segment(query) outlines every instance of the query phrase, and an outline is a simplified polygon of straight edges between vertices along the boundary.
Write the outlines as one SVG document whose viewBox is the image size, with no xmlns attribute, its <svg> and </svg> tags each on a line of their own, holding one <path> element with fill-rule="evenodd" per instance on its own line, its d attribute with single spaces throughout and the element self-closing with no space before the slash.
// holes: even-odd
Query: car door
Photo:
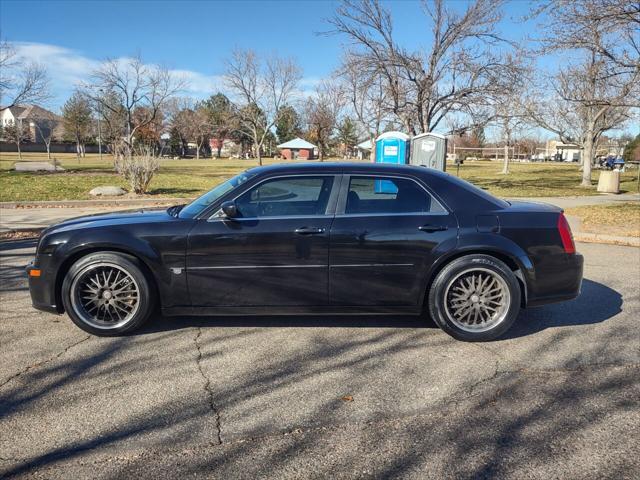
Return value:
<svg viewBox="0 0 640 480">
<path fill-rule="evenodd" d="M 200 220 L 190 233 L 187 257 L 188 285 L 193 306 L 221 306 L 240 307 L 305 305 L 322 306 L 328 302 L 328 256 L 329 234 L 338 191 L 333 189 L 338 179 L 333 175 L 292 175 L 266 179 L 247 189 L 235 199 L 238 216 L 234 218 L 222 218 L 215 216 L 207 220 Z"/>
<path fill-rule="evenodd" d="M 433 260 L 434 253 L 440 244 L 455 244 L 457 236 L 457 220 L 421 183 L 410 177 L 378 175 L 352 175 L 344 177 L 330 237 L 329 276 L 330 304 L 356 306 L 407 306 L 418 305 L 423 299 L 425 273 Z"/>
</svg>

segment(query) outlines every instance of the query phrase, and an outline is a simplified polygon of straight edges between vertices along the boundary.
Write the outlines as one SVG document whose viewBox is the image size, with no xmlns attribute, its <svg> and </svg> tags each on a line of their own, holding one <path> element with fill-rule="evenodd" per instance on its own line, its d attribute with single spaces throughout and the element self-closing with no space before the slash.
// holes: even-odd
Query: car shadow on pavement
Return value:
<svg viewBox="0 0 640 480">
<path fill-rule="evenodd" d="M 187 316 L 167 317 L 158 315 L 149 322 L 140 330 L 131 335 L 137 335 L 197 327 L 207 328 L 248 327 L 279 328 L 291 327 L 298 328 L 329 327 L 360 328 L 436 328 L 435 324 L 427 317 L 404 315 L 304 315 L 290 315 L 280 316 L 276 315 L 248 316 Z"/>
<path fill-rule="evenodd" d="M 208 328 L 247 327 L 277 328 L 290 327 L 304 328 L 309 327 L 380 328 L 437 328 L 434 322 L 427 316 L 383 315 L 345 315 L 225 316 L 194 317 L 190 316 L 168 317 L 158 315 L 139 331 L 131 335 L 138 335 L 196 327 Z M 620 293 L 600 283 L 585 279 L 583 282 L 581 295 L 575 300 L 541 307 L 522 310 L 514 325 L 501 339 L 509 339 L 530 335 L 548 328 L 595 324 L 605 321 L 622 311 L 622 297 Z"/>
<path fill-rule="evenodd" d="M 620 293 L 604 284 L 584 279 L 580 296 L 570 301 L 522 310 L 514 326 L 500 339 L 510 339 L 530 335 L 549 328 L 596 324 L 606 321 L 621 312 L 623 301 Z"/>
</svg>

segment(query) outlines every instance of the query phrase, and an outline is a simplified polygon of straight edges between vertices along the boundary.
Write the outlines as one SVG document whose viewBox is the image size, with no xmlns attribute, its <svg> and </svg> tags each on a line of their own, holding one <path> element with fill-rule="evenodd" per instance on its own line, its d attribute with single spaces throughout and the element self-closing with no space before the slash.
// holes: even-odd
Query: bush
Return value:
<svg viewBox="0 0 640 480">
<path fill-rule="evenodd" d="M 128 156 L 118 156 L 115 163 L 116 170 L 130 185 L 132 190 L 137 194 L 142 194 L 146 193 L 153 176 L 159 169 L 159 159 L 150 151 L 145 151 L 138 155 Z"/>
</svg>

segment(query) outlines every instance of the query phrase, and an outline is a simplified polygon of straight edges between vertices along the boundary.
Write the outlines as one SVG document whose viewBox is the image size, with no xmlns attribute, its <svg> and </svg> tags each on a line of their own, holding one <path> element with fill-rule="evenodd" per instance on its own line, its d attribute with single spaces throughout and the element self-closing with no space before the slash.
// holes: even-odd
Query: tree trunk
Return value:
<svg viewBox="0 0 640 480">
<path fill-rule="evenodd" d="M 19 157 L 20 160 L 22 160 L 21 150 L 20 146 L 20 142 L 18 142 L 16 143 Z"/>
<path fill-rule="evenodd" d="M 592 136 L 589 136 L 584 145 L 583 155 L 582 162 L 582 176 L 581 187 L 592 187 L 591 174 L 593 155 L 593 143 Z"/>
<path fill-rule="evenodd" d="M 261 167 L 262 165 L 262 158 L 260 145 L 258 145 L 256 149 L 257 153 L 258 162 Z"/>
<path fill-rule="evenodd" d="M 503 168 L 501 172 L 501 174 L 509 174 L 509 158 L 508 147 L 509 146 L 505 145 L 504 150 L 504 161 Z"/>
<path fill-rule="evenodd" d="M 196 147 L 196 160 L 199 160 L 200 158 L 200 145 L 197 144 Z"/>
<path fill-rule="evenodd" d="M 47 155 L 48 160 L 52 159 L 51 158 L 50 151 L 50 143 L 46 143 Z"/>
<path fill-rule="evenodd" d="M 222 147 L 220 144 L 217 148 L 217 158 L 221 158 L 221 153 Z"/>
<path fill-rule="evenodd" d="M 78 164 L 80 161 L 81 148 L 80 143 L 77 139 L 76 144 L 76 152 Z"/>
<path fill-rule="evenodd" d="M 370 158 L 371 162 L 375 162 L 376 160 L 376 154 L 375 137 L 371 135 L 370 140 L 371 147 Z"/>
</svg>

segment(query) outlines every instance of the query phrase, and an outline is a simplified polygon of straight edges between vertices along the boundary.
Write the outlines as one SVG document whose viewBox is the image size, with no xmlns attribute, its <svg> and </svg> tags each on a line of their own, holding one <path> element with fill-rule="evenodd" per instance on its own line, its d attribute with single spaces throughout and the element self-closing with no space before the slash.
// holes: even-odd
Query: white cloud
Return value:
<svg viewBox="0 0 640 480">
<path fill-rule="evenodd" d="M 58 46 L 39 43 L 17 42 L 13 44 L 18 56 L 25 60 L 39 63 L 45 66 L 51 79 L 53 94 L 52 107 L 61 107 L 75 87 L 89 80 L 90 73 L 100 65 L 100 60 L 89 58 L 74 50 Z M 200 98 L 204 98 L 224 88 L 221 76 L 213 76 L 190 70 L 172 69 L 171 72 L 180 78 L 185 80 L 185 88 L 183 94 Z M 120 62 L 124 62 L 128 58 L 116 58 Z"/>
<path fill-rule="evenodd" d="M 14 42 L 13 45 L 18 56 L 27 61 L 37 62 L 46 66 L 51 82 L 53 98 L 48 106 L 54 109 L 60 109 L 75 87 L 89 80 L 90 73 L 100 66 L 101 60 L 90 58 L 75 50 L 50 44 L 23 42 Z M 197 71 L 180 69 L 171 69 L 172 73 L 185 81 L 185 88 L 181 94 L 198 98 L 205 98 L 219 91 L 225 92 L 224 82 L 221 76 L 208 75 Z M 322 79 L 314 77 L 304 77 L 300 83 L 300 95 L 304 97 L 308 96 Z M 120 62 L 127 61 L 126 56 L 115 59 Z"/>
</svg>

